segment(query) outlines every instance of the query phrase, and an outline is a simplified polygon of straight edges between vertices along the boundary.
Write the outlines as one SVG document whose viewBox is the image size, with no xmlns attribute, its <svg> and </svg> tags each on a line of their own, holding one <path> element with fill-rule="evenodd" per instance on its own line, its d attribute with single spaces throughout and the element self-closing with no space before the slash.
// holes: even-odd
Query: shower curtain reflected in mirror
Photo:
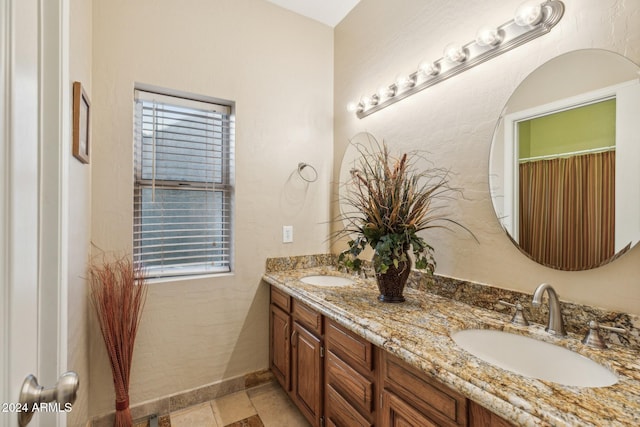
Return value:
<svg viewBox="0 0 640 427">
<path fill-rule="evenodd" d="M 596 153 L 524 162 L 519 165 L 520 216 L 519 225 L 519 243 L 522 249 L 536 261 L 544 265 L 572 271 L 594 268 L 608 261 L 615 253 L 615 150 Z"/>
</svg>

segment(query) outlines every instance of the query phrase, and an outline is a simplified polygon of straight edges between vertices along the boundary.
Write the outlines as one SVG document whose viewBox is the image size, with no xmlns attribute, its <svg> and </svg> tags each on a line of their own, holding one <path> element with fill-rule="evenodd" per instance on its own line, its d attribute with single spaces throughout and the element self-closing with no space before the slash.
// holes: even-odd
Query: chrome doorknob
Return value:
<svg viewBox="0 0 640 427">
<path fill-rule="evenodd" d="M 51 409 L 47 408 L 41 408 L 40 405 L 44 403 L 56 402 L 60 405 L 55 408 L 59 411 L 68 411 L 73 403 L 75 402 L 79 385 L 79 379 L 77 373 L 70 371 L 60 376 L 55 387 L 46 389 L 38 384 L 37 378 L 33 375 L 28 375 L 23 383 L 20 395 L 19 401 L 23 408 L 19 415 L 18 419 L 20 427 L 24 427 L 28 425 L 32 418 L 35 411 L 38 410 L 43 411 Z"/>
</svg>

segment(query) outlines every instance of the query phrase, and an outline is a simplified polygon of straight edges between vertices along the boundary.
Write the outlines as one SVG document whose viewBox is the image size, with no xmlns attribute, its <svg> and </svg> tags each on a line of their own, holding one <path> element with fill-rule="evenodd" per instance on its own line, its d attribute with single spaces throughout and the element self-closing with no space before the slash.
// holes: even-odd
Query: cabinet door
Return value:
<svg viewBox="0 0 640 427">
<path fill-rule="evenodd" d="M 382 391 L 382 401 L 381 420 L 380 427 L 438 427 L 438 425 L 424 415 L 395 395 L 387 391 Z"/>
<path fill-rule="evenodd" d="M 292 360 L 292 386 L 291 397 L 301 411 L 313 426 L 320 426 L 320 420 L 322 413 L 322 352 L 323 352 L 321 340 L 297 323 L 294 322 L 291 346 Z"/>
<path fill-rule="evenodd" d="M 514 425 L 485 408 L 470 400 L 469 405 L 469 427 L 514 427 Z"/>
<path fill-rule="evenodd" d="M 290 391 L 290 342 L 289 338 L 291 318 L 289 314 L 272 304 L 271 306 L 270 325 L 270 363 L 271 369 L 275 377 L 280 384 L 286 391 Z"/>
</svg>

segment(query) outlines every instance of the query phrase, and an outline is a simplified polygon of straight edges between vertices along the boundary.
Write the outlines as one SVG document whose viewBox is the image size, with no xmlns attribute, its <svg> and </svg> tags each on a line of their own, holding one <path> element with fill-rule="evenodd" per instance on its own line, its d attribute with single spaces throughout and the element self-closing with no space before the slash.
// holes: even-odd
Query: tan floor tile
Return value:
<svg viewBox="0 0 640 427">
<path fill-rule="evenodd" d="M 269 394 L 279 390 L 284 392 L 280 385 L 274 381 L 247 389 L 246 391 L 248 395 L 251 400 L 256 396 L 264 394 Z"/>
<path fill-rule="evenodd" d="M 203 404 L 195 405 L 182 410 L 176 411 L 171 413 L 170 416 L 171 427 L 190 427 L 194 426 L 205 427 L 219 427 L 223 424 L 218 424 L 216 420 L 210 403 L 205 403 Z"/>
<path fill-rule="evenodd" d="M 211 403 L 214 415 L 219 426 L 225 426 L 252 416 L 257 414 L 256 410 L 252 404 L 246 392 L 242 391 L 213 400 Z"/>
<path fill-rule="evenodd" d="M 275 383 L 264 385 L 248 390 L 248 394 L 262 421 L 265 427 L 309 427 L 310 425 L 294 405 L 281 387 Z"/>
</svg>

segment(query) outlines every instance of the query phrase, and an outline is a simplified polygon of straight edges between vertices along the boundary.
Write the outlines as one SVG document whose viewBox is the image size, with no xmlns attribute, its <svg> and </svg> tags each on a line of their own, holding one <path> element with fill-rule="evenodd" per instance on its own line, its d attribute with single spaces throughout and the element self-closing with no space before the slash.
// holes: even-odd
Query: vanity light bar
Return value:
<svg viewBox="0 0 640 427">
<path fill-rule="evenodd" d="M 405 98 L 462 72 L 525 43 L 549 32 L 559 21 L 562 17 L 564 12 L 564 4 L 559 0 L 548 0 L 542 3 L 535 0 L 525 2 L 519 6 L 513 19 L 496 28 L 484 27 L 479 30 L 475 40 L 463 45 L 451 44 L 444 48 L 443 57 L 433 62 L 423 62 L 419 65 L 418 70 L 407 76 L 399 76 L 394 83 L 389 86 L 383 86 L 374 94 L 370 96 L 364 96 L 357 102 L 351 102 L 346 108 L 351 112 L 355 112 L 360 119 L 369 115 Z"/>
</svg>

